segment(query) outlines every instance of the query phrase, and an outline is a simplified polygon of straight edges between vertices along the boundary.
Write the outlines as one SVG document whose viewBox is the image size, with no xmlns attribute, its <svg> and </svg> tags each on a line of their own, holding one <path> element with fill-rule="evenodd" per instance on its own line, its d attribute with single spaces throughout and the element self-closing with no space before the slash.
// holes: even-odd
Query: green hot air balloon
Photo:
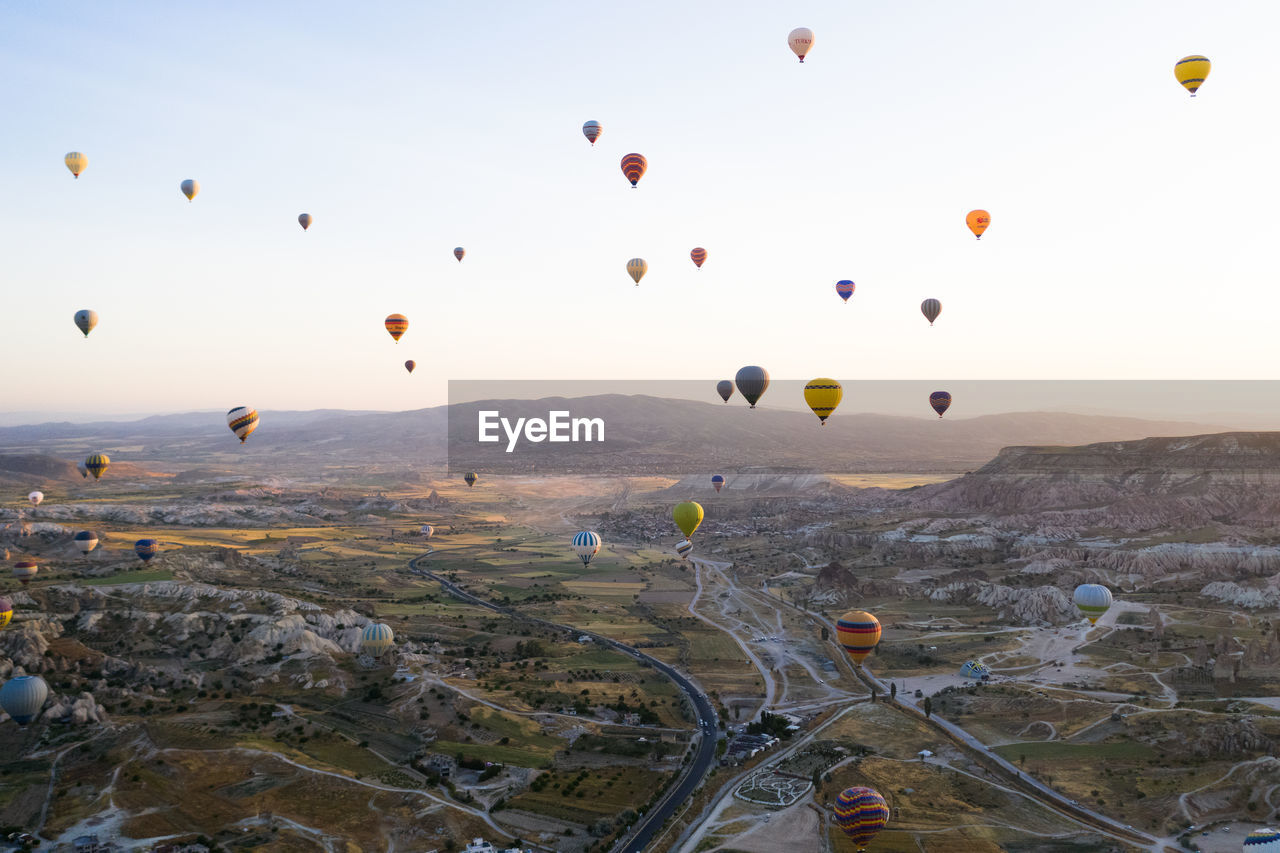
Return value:
<svg viewBox="0 0 1280 853">
<path fill-rule="evenodd" d="M 676 524 L 686 538 L 690 538 L 699 526 L 704 518 L 704 510 L 698 503 L 691 501 L 686 501 L 675 506 L 673 510 L 673 518 Z"/>
</svg>

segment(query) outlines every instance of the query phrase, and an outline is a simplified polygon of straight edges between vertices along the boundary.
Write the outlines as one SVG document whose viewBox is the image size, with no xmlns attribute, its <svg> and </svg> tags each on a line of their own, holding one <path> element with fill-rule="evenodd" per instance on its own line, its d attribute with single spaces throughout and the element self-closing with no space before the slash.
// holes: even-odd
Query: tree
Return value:
<svg viewBox="0 0 1280 853">
<path fill-rule="evenodd" d="M 932 710 L 933 710 L 931 698 L 925 697 L 923 704 L 923 709 L 925 714 L 927 718 L 931 717 Z"/>
<path fill-rule="evenodd" d="M 824 642 L 829 640 L 829 631 L 827 627 L 823 626 L 821 629 L 821 638 Z"/>
<path fill-rule="evenodd" d="M 896 683 L 891 683 L 890 693 L 891 699 L 896 699 L 897 688 L 896 687 Z"/>
<path fill-rule="evenodd" d="M 871 695 L 870 702 L 875 703 L 877 696 L 877 690 L 875 686 L 872 686 L 871 691 Z"/>
</svg>

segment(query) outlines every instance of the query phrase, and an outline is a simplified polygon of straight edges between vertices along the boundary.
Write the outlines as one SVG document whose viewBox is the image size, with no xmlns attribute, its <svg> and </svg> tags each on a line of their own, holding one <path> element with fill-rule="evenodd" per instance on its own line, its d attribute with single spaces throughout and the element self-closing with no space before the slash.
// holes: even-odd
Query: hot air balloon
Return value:
<svg viewBox="0 0 1280 853">
<path fill-rule="evenodd" d="M 929 399 L 930 405 L 937 414 L 941 418 L 951 405 L 952 397 L 950 393 L 945 391 L 935 391 L 930 394 Z"/>
<path fill-rule="evenodd" d="M 696 267 L 700 269 L 707 258 L 707 250 L 704 248 L 698 247 L 691 250 L 690 255 L 691 258 Z"/>
<path fill-rule="evenodd" d="M 384 321 L 384 325 L 388 332 L 397 343 L 408 327 L 408 320 L 403 314 L 394 313 L 387 316 Z"/>
<path fill-rule="evenodd" d="M 682 560 L 687 560 L 693 548 L 693 546 L 690 540 L 686 539 L 677 544 L 675 548 L 676 553 L 680 556 Z"/>
<path fill-rule="evenodd" d="M 813 31 L 805 27 L 800 27 L 791 31 L 788 36 L 788 43 L 793 52 L 798 56 L 800 64 L 804 62 L 805 57 L 812 47 L 814 42 L 814 35 Z"/>
<path fill-rule="evenodd" d="M 1263 828 L 1251 832 L 1244 840 L 1242 849 L 1244 853 L 1280 853 L 1280 830 L 1272 828 Z"/>
<path fill-rule="evenodd" d="M 87 156 L 80 152 L 69 152 L 64 157 L 64 163 L 76 179 L 77 179 L 87 166 Z"/>
<path fill-rule="evenodd" d="M 842 386 L 836 380 L 828 378 L 816 378 L 807 383 L 804 389 L 804 398 L 806 403 L 819 419 L 821 424 L 825 426 L 825 421 L 834 411 L 842 399 Z"/>
<path fill-rule="evenodd" d="M 769 382 L 769 376 L 766 370 L 757 366 L 745 366 L 737 372 L 734 383 L 738 391 L 750 405 L 750 408 L 754 409 L 758 400 L 767 389 Z"/>
<path fill-rule="evenodd" d="M 880 641 L 881 627 L 876 617 L 866 611 L 848 611 L 837 621 L 837 639 L 855 664 L 860 665 Z"/>
<path fill-rule="evenodd" d="M 990 215 L 986 210 L 976 209 L 969 212 L 966 216 L 966 222 L 969 228 L 975 235 L 976 239 L 980 240 L 983 234 L 989 226 L 990 222 Z"/>
<path fill-rule="evenodd" d="M 633 188 L 637 187 L 638 182 L 643 176 L 647 169 L 647 160 L 641 155 L 637 153 L 631 153 L 624 156 L 621 161 L 621 168 L 625 176 L 630 182 Z"/>
<path fill-rule="evenodd" d="M 453 251 L 453 253 L 458 262 L 462 261 L 465 254 L 465 249 L 462 247 L 456 247 Z"/>
<path fill-rule="evenodd" d="M 711 481 L 714 489 L 716 493 L 719 493 L 725 484 L 725 478 L 721 475 L 717 474 L 712 476 Z"/>
<path fill-rule="evenodd" d="M 942 309 L 941 302 L 936 299 L 930 298 L 924 300 L 921 304 L 921 311 L 928 320 L 931 326 L 940 314 Z"/>
<path fill-rule="evenodd" d="M 394 645 L 394 633 L 387 624 L 370 622 L 363 630 L 361 637 L 361 646 L 364 653 L 376 658 L 380 657 Z"/>
<path fill-rule="evenodd" d="M 308 230 L 313 221 L 312 215 L 308 213 L 303 213 L 298 216 L 298 222 L 304 230 Z"/>
<path fill-rule="evenodd" d="M 721 397 L 724 402 L 728 402 L 734 391 L 734 385 L 732 381 L 728 380 L 722 380 L 717 383 L 716 388 L 717 392 Z"/>
<path fill-rule="evenodd" d="M 76 312 L 74 316 L 74 322 L 86 338 L 98 323 L 99 319 L 98 315 L 95 311 L 87 309 L 83 309 Z"/>
<path fill-rule="evenodd" d="M 13 606 L 11 600 L 6 597 L 0 596 L 0 630 L 3 630 L 9 623 L 13 614 Z"/>
<path fill-rule="evenodd" d="M 1178 82 L 1191 93 L 1191 97 L 1195 97 L 1198 89 L 1205 81 L 1210 71 L 1211 65 L 1210 60 L 1203 56 L 1197 55 L 1192 55 L 1180 59 L 1175 65 L 1175 76 Z"/>
<path fill-rule="evenodd" d="M 38 565 L 35 561 L 27 560 L 24 560 L 15 562 L 12 570 L 12 575 L 16 579 L 25 587 L 38 573 Z"/>
<path fill-rule="evenodd" d="M 434 532 L 433 525 L 425 524 L 421 526 L 420 532 L 423 537 L 429 539 L 431 538 Z"/>
<path fill-rule="evenodd" d="M 834 808 L 836 824 L 852 840 L 859 851 L 863 850 L 888 823 L 890 811 L 885 799 L 874 789 L 860 786 L 847 789 L 838 796 Z"/>
<path fill-rule="evenodd" d="M 40 491 L 33 491 L 29 493 L 28 498 L 33 507 L 38 506 L 44 500 L 44 494 Z"/>
<path fill-rule="evenodd" d="M 599 552 L 601 545 L 601 539 L 598 533 L 590 531 L 578 532 L 573 538 L 572 545 L 575 553 L 582 562 L 584 566 L 588 566 L 592 558 Z"/>
<path fill-rule="evenodd" d="M 148 563 L 151 559 L 159 553 L 160 549 L 158 540 L 148 538 L 137 540 L 134 547 L 135 553 L 144 563 Z"/>
<path fill-rule="evenodd" d="M 86 555 L 97 547 L 99 540 L 98 535 L 94 532 L 89 530 L 81 531 L 74 535 L 73 541 L 75 545 L 82 554 Z"/>
<path fill-rule="evenodd" d="M 582 128 L 583 134 L 593 146 L 595 141 L 602 135 L 603 130 L 601 124 L 595 120 L 590 120 L 585 122 Z"/>
<path fill-rule="evenodd" d="M 412 360 L 406 360 L 404 364 L 405 369 L 411 374 L 414 370 L 416 366 L 416 362 Z"/>
<path fill-rule="evenodd" d="M 227 424 L 242 444 L 246 441 L 247 437 L 256 430 L 259 420 L 259 416 L 256 410 L 242 406 L 234 408 L 227 413 Z"/>
<path fill-rule="evenodd" d="M 464 475 L 464 480 L 469 487 L 473 487 L 478 480 L 478 475 L 474 472 L 469 472 Z"/>
<path fill-rule="evenodd" d="M 108 467 L 110 463 L 110 459 L 106 454 L 100 453 L 95 453 L 86 458 L 84 465 L 86 470 L 93 476 L 95 480 L 99 479 Z"/>
<path fill-rule="evenodd" d="M 200 190 L 199 182 L 193 179 L 185 179 L 180 186 L 181 192 L 188 198 L 189 202 L 193 200 Z"/>
<path fill-rule="evenodd" d="M 644 259 L 638 258 L 633 258 L 626 263 L 626 270 L 637 286 L 646 273 L 648 268 L 647 263 Z"/>
<path fill-rule="evenodd" d="M 1106 586 L 1091 583 L 1081 585 L 1076 588 L 1073 595 L 1073 601 L 1091 625 L 1096 624 L 1097 620 L 1106 613 L 1112 604 L 1113 598 L 1111 591 Z"/>
<path fill-rule="evenodd" d="M 839 296 L 847 303 L 848 299 L 853 295 L 856 286 L 854 282 L 850 280 L 841 280 L 836 283 L 836 290 Z"/>
<path fill-rule="evenodd" d="M 704 517 L 704 510 L 698 503 L 691 501 L 686 501 L 676 505 L 673 510 L 673 519 L 678 527 L 687 539 L 691 537 L 701 523 Z"/>
<path fill-rule="evenodd" d="M 0 689 L 0 706 L 18 725 L 26 725 L 36 718 L 47 700 L 49 691 L 47 684 L 41 677 L 24 675 L 11 678 Z"/>
</svg>

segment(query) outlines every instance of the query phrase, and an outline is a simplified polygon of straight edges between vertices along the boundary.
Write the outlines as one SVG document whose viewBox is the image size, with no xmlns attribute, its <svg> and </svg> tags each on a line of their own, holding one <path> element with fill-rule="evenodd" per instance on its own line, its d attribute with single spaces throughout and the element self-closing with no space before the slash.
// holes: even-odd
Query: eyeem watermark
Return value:
<svg viewBox="0 0 1280 853">
<path fill-rule="evenodd" d="M 547 420 L 540 418 L 517 418 L 514 424 L 497 410 L 479 410 L 478 415 L 478 441 L 482 443 L 497 443 L 501 441 L 500 428 L 507 438 L 506 453 L 512 453 L 521 438 L 532 443 L 547 441 L 556 443 L 604 441 L 604 418 L 573 418 L 568 410 L 549 411 Z"/>
</svg>

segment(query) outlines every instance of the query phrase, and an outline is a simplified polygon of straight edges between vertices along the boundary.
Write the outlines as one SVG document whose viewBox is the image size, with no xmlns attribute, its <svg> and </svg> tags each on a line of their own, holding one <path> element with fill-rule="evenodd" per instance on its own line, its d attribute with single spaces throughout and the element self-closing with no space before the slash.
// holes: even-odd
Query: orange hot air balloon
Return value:
<svg viewBox="0 0 1280 853">
<path fill-rule="evenodd" d="M 402 314 L 395 313 L 390 315 L 385 319 L 384 324 L 388 332 L 397 343 L 408 327 L 408 319 Z"/>
<path fill-rule="evenodd" d="M 696 267 L 700 269 L 707 258 L 707 249 L 699 247 L 691 250 L 690 255 L 692 260 Z"/>
<path fill-rule="evenodd" d="M 621 168 L 625 176 L 630 182 L 633 188 L 637 187 L 638 182 L 643 176 L 647 169 L 647 161 L 645 157 L 637 153 L 629 153 L 622 158 L 621 163 Z"/>
<path fill-rule="evenodd" d="M 986 210 L 976 209 L 969 212 L 966 217 L 966 222 L 969 228 L 979 240 L 990 224 L 990 215 Z"/>
</svg>

